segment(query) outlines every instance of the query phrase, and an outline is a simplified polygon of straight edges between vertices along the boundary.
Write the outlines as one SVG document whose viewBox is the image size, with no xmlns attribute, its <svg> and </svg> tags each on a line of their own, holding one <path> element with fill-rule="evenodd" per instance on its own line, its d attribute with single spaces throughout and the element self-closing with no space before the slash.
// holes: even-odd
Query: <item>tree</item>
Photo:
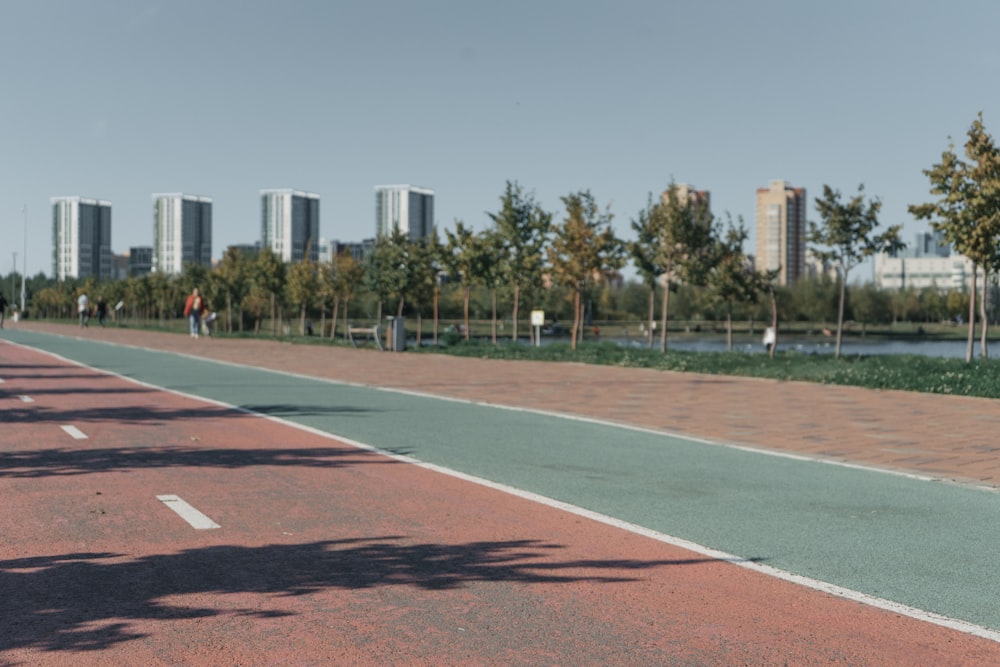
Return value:
<svg viewBox="0 0 1000 667">
<path fill-rule="evenodd" d="M 446 248 L 443 258 L 450 279 L 458 281 L 462 289 L 464 332 L 464 339 L 469 341 L 469 305 L 471 297 L 471 288 L 478 278 L 477 274 L 480 253 L 479 244 L 476 234 L 466 227 L 462 221 L 456 221 L 454 232 L 446 229 Z"/>
<path fill-rule="evenodd" d="M 860 287 L 851 289 L 854 317 L 861 323 L 863 336 L 867 324 L 886 323 L 891 316 L 892 309 L 890 299 L 888 294 L 871 283 L 867 283 Z"/>
<path fill-rule="evenodd" d="M 259 331 L 262 314 L 259 310 L 259 304 L 258 300 L 261 294 L 266 294 L 270 304 L 270 314 L 272 325 L 272 336 L 277 336 L 277 322 L 278 324 L 276 297 L 282 290 L 285 284 L 286 267 L 280 259 L 269 247 L 265 246 L 260 251 L 254 261 L 251 268 L 252 283 L 257 292 L 252 302 L 257 315 L 257 323 L 255 327 L 255 333 Z"/>
<path fill-rule="evenodd" d="M 743 244 L 749 236 L 741 218 L 735 226 L 731 219 L 724 237 L 717 242 L 715 251 L 716 255 L 708 280 L 709 291 L 716 301 L 722 303 L 725 309 L 727 325 L 727 350 L 732 352 L 732 313 L 734 303 L 747 303 L 755 301 L 760 290 L 760 284 L 743 249 Z"/>
<path fill-rule="evenodd" d="M 532 194 L 525 194 L 519 184 L 507 181 L 505 191 L 501 198 L 500 212 L 488 214 L 494 223 L 502 250 L 499 259 L 499 267 L 512 291 L 513 301 L 512 321 L 513 325 L 512 339 L 515 343 L 518 339 L 519 306 L 525 285 L 540 285 L 542 281 L 545 251 L 551 226 L 552 215 L 546 212 L 535 202 Z"/>
<path fill-rule="evenodd" d="M 659 278 L 666 272 L 656 261 L 658 255 L 663 217 L 658 209 L 659 204 L 654 204 L 651 192 L 645 209 L 639 212 L 637 219 L 632 220 L 631 226 L 637 237 L 628 247 L 631 257 L 641 279 L 648 288 L 648 313 L 646 327 L 647 347 L 652 350 L 655 312 L 655 296 Z"/>
<path fill-rule="evenodd" d="M 174 288 L 171 279 L 167 274 L 158 271 L 151 273 L 147 276 L 151 300 L 157 311 L 161 326 L 165 325 L 166 318 L 168 313 L 172 316 L 179 311 L 177 304 L 183 297 L 183 293 Z"/>
<path fill-rule="evenodd" d="M 582 333 L 583 296 L 589 283 L 593 281 L 602 281 L 624 264 L 625 245 L 616 237 L 611 226 L 612 214 L 608 211 L 601 212 L 590 191 L 581 191 L 561 198 L 566 208 L 566 218 L 555 230 L 555 235 L 549 250 L 549 259 L 554 279 L 572 290 L 574 313 L 572 332 L 572 349 L 576 349 L 578 334 Z"/>
<path fill-rule="evenodd" d="M 859 185 L 858 194 L 846 202 L 841 202 L 841 193 L 824 184 L 823 196 L 815 200 L 821 223 L 810 222 L 807 241 L 816 246 L 811 249 L 820 260 L 833 262 L 838 268 L 839 292 L 835 354 L 835 358 L 840 358 L 846 294 L 846 286 L 850 270 L 866 259 L 878 253 L 897 251 L 905 246 L 899 239 L 900 225 L 892 225 L 882 234 L 875 234 L 881 202 L 876 199 L 865 202 L 863 185 Z"/>
<path fill-rule="evenodd" d="M 713 232 L 711 215 L 705 203 L 700 200 L 681 199 L 679 187 L 671 182 L 664 200 L 652 205 L 647 214 L 652 219 L 650 223 L 653 238 L 650 259 L 658 267 L 664 279 L 663 299 L 661 313 L 660 352 L 666 352 L 667 328 L 669 309 L 670 285 L 672 281 L 684 281 L 694 284 L 701 284 L 710 265 L 708 261 L 712 244 Z"/>
<path fill-rule="evenodd" d="M 1000 234 L 1000 154 L 991 136 L 985 131 L 981 111 L 969 130 L 965 150 L 968 161 L 963 161 L 956 156 L 953 143 L 942 155 L 941 162 L 922 172 L 929 178 L 931 194 L 939 198 L 933 202 L 909 206 L 909 210 L 918 219 L 929 220 L 934 229 L 943 233 L 945 239 L 956 251 L 969 259 L 973 265 L 970 291 L 966 363 L 972 359 L 975 322 L 977 268 L 982 267 L 985 273 L 980 308 L 982 324 L 981 354 L 984 359 L 988 356 L 987 284 L 990 272 L 997 269 L 999 261 L 997 241 Z"/>
<path fill-rule="evenodd" d="M 319 291 L 319 277 L 317 271 L 316 263 L 309 259 L 308 244 L 302 260 L 291 264 L 288 270 L 288 278 L 286 288 L 290 302 L 298 306 L 299 310 L 299 329 L 300 335 L 304 336 L 306 331 L 305 323 L 307 306 L 315 300 Z"/>
<path fill-rule="evenodd" d="M 226 307 L 226 328 L 229 333 L 233 333 L 233 303 L 240 304 L 248 288 L 248 261 L 245 253 L 234 247 L 228 247 L 215 271 L 218 277 L 224 296 Z M 242 330 L 242 316 L 240 322 L 240 330 Z"/>
<path fill-rule="evenodd" d="M 434 343 L 437 344 L 437 315 L 441 248 L 435 231 L 432 235 L 410 243 L 410 261 L 408 267 L 408 291 L 410 295 L 410 300 L 417 317 L 417 346 L 421 346 L 422 334 L 422 309 L 430 303 L 434 313 Z"/>
<path fill-rule="evenodd" d="M 381 235 L 376 239 L 371 253 L 365 261 L 365 283 L 378 298 L 378 312 L 377 319 L 381 323 L 383 303 L 392 298 L 397 298 L 397 316 L 402 316 L 408 276 L 407 270 L 409 238 L 397 228 L 387 235 Z"/>
<path fill-rule="evenodd" d="M 505 252 L 503 240 L 495 228 L 478 234 L 475 238 L 473 258 L 473 282 L 486 288 L 489 295 L 491 314 L 491 339 L 493 344 L 497 345 L 498 291 L 509 276 L 502 263 L 502 259 Z"/>
<path fill-rule="evenodd" d="M 329 288 L 332 292 L 334 305 L 332 314 L 331 341 L 335 337 L 339 303 L 343 302 L 344 306 L 343 320 L 344 324 L 344 338 L 348 337 L 349 333 L 348 315 L 349 305 L 353 299 L 356 288 L 363 282 L 366 268 L 356 261 L 353 256 L 347 253 L 343 253 L 334 257 L 332 263 L 332 267 L 329 272 L 330 278 Z"/>
</svg>

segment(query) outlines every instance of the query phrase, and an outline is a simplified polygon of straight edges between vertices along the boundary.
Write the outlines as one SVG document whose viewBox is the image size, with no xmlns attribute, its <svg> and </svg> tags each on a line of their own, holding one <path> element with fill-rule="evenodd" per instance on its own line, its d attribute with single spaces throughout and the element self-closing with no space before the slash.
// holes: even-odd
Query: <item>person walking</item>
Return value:
<svg viewBox="0 0 1000 667">
<path fill-rule="evenodd" d="M 204 309 L 204 302 L 197 288 L 194 288 L 192 292 L 187 298 L 184 309 L 184 314 L 189 320 L 191 338 L 199 338 L 202 313 Z"/>
<path fill-rule="evenodd" d="M 79 296 L 77 301 L 78 305 L 78 309 L 79 323 L 81 328 L 88 326 L 89 320 L 89 299 L 86 293 L 81 293 Z"/>
<path fill-rule="evenodd" d="M 107 314 L 107 304 L 103 296 L 99 296 L 96 307 L 96 312 L 100 326 L 103 328 L 105 327 L 105 322 Z"/>
<path fill-rule="evenodd" d="M 0 292 L 0 329 L 2 329 L 4 324 L 5 316 L 6 311 L 9 305 L 2 292 Z"/>
</svg>

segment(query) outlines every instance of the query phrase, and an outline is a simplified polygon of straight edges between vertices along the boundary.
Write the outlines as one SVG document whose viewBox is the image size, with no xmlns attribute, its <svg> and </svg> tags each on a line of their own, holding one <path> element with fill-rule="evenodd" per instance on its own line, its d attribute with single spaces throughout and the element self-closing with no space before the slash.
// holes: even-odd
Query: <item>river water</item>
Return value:
<svg viewBox="0 0 1000 667">
<path fill-rule="evenodd" d="M 966 340 L 938 340 L 916 339 L 896 340 L 880 338 L 858 338 L 852 337 L 842 340 L 841 356 L 872 355 L 897 355 L 904 354 L 964 359 L 966 351 Z M 725 336 L 711 336 L 699 337 L 687 335 L 680 335 L 667 338 L 667 349 L 706 352 L 725 352 L 727 348 Z M 798 337 L 791 336 L 778 339 L 778 351 L 794 350 L 806 354 L 833 354 L 835 350 L 834 338 Z M 766 350 L 758 335 L 752 338 L 745 336 L 734 336 L 733 351 L 754 354 L 765 354 Z M 594 342 L 601 340 L 638 349 L 645 349 L 648 341 L 634 337 L 625 338 L 608 336 L 599 338 L 588 337 L 587 341 Z M 569 342 L 567 337 L 542 337 L 542 345 L 554 342 Z M 977 338 L 974 347 L 974 356 L 979 357 L 980 346 Z M 655 338 L 653 345 L 654 349 L 659 349 L 659 338 Z M 1000 353 L 1000 343 L 996 343 L 998 353 Z"/>
</svg>

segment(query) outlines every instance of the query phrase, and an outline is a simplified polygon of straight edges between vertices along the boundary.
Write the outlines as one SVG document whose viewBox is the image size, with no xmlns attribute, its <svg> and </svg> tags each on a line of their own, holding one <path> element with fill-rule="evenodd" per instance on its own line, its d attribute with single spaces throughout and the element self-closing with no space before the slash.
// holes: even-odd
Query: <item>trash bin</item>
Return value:
<svg viewBox="0 0 1000 667">
<path fill-rule="evenodd" d="M 405 317 L 390 317 L 391 325 L 391 339 L 390 350 L 400 352 L 405 350 L 406 342 Z"/>
</svg>

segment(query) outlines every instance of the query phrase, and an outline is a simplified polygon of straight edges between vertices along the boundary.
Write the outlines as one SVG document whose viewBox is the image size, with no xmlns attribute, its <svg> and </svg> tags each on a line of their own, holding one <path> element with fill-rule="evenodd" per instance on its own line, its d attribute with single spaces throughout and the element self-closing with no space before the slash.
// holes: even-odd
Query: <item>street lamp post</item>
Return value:
<svg viewBox="0 0 1000 667">
<path fill-rule="evenodd" d="M 16 265 L 17 256 L 17 252 L 13 250 L 13 267 L 11 275 L 11 285 L 9 294 L 11 299 L 15 301 L 15 275 L 17 270 Z"/>
<path fill-rule="evenodd" d="M 21 287 L 20 302 L 21 302 L 20 313 L 21 317 L 24 317 L 25 313 L 25 286 L 27 259 L 27 241 L 28 221 L 26 205 L 24 203 L 22 210 L 24 214 L 24 234 L 22 263 L 23 263 Z"/>
</svg>

